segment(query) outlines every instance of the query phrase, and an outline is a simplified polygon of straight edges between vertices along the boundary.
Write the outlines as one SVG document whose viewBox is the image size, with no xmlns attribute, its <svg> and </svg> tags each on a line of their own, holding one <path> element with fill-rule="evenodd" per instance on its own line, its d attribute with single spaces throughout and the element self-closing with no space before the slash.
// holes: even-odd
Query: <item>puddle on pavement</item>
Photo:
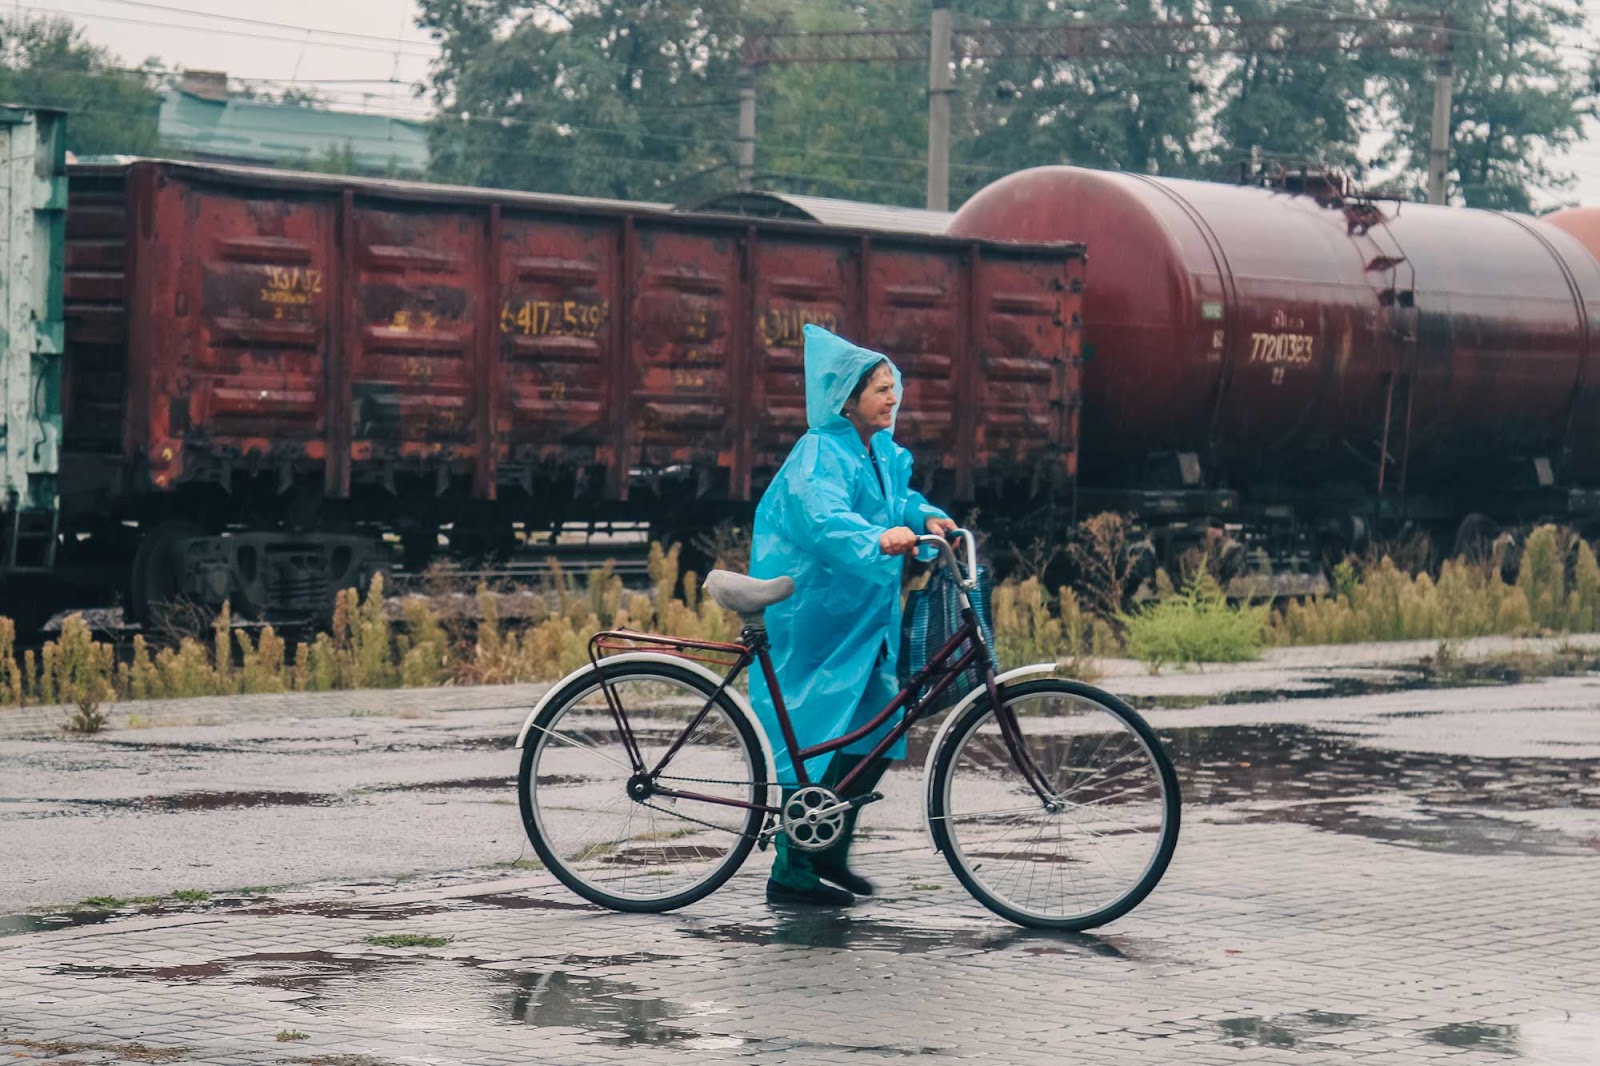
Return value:
<svg viewBox="0 0 1600 1066">
<path fill-rule="evenodd" d="M 680 932 L 698 939 L 749 945 L 791 945 L 818 948 L 889 951 L 898 954 L 917 954 L 936 950 L 989 951 L 1023 945 L 1026 953 L 1040 955 L 1091 955 L 1127 960 L 1129 956 L 1120 940 L 1086 933 L 1054 932 L 1016 928 L 993 931 L 923 927 L 849 918 L 834 914 L 789 913 L 784 908 L 771 923 L 733 923 L 680 926 Z"/>
<path fill-rule="evenodd" d="M 370 974 L 374 971 L 417 965 L 422 961 L 416 957 L 387 955 L 345 954 L 317 950 L 297 952 L 265 952 L 202 963 L 161 967 L 61 965 L 52 972 L 66 976 L 106 977 L 165 982 L 194 982 L 224 978 L 235 983 L 302 992 L 315 992 L 328 982 L 338 979 Z"/>
<path fill-rule="evenodd" d="M 265 906 L 251 908 L 250 913 L 256 916 L 307 915 L 316 917 L 365 921 L 394 921 L 440 913 L 456 909 L 450 900 L 431 902 L 394 903 L 389 904 L 330 901 L 314 901 L 271 903 Z"/>
<path fill-rule="evenodd" d="M 369 790 L 376 792 L 413 791 L 455 791 L 484 790 L 498 791 L 516 788 L 516 778 L 513 774 L 504 776 L 458 779 L 442 781 L 424 781 L 376 786 Z"/>
<path fill-rule="evenodd" d="M 1245 822 L 1291 822 L 1423 848 L 1474 854 L 1596 854 L 1600 840 L 1541 828 L 1495 813 L 1565 809 L 1600 809 L 1600 760 L 1526 757 L 1494 758 L 1382 749 L 1361 745 L 1348 735 L 1292 723 L 1164 729 L 1160 733 L 1179 771 L 1186 808 L 1240 804 Z"/>
<path fill-rule="evenodd" d="M 84 910 L 42 914 L 18 914 L 0 915 L 0 936 L 20 935 L 64 928 L 101 924 L 121 915 L 117 911 L 103 910 Z"/>
<path fill-rule="evenodd" d="M 1518 1051 L 1517 1027 L 1506 1025 L 1493 1025 L 1473 1023 L 1452 1023 L 1425 1031 L 1424 1035 L 1427 1039 L 1451 1047 L 1514 1054 Z"/>
<path fill-rule="evenodd" d="M 462 902 L 484 906 L 508 909 L 565 910 L 599 910 L 594 905 L 565 899 L 551 899 L 507 893 L 492 893 L 488 894 L 465 897 Z"/>
<path fill-rule="evenodd" d="M 1166 709 L 1191 709 L 1204 706 L 1227 706 L 1292 701 L 1358 697 L 1404 692 L 1439 687 L 1439 683 L 1421 671 L 1406 671 L 1384 676 L 1343 676 L 1321 679 L 1303 687 L 1235 690 L 1205 695 L 1188 694 L 1125 696 L 1125 700 L 1137 710 Z"/>
<path fill-rule="evenodd" d="M 517 742 L 516 734 L 512 734 L 461 738 L 450 743 L 448 747 L 466 750 L 508 750 L 516 748 Z"/>
<path fill-rule="evenodd" d="M 68 799 L 53 801 L 65 806 L 171 812 L 196 811 L 289 806 L 335 806 L 344 801 L 338 795 L 290 791 L 263 790 L 259 791 L 200 791 L 168 795 L 150 795 L 142 797 L 106 799 Z"/>
<path fill-rule="evenodd" d="M 559 971 L 483 971 L 510 986 L 494 996 L 501 1015 L 514 1022 L 546 1027 L 562 1026 L 583 1029 L 625 1045 L 654 1045 L 677 1043 L 697 1038 L 702 1035 L 672 1023 L 681 1019 L 681 1013 L 663 1000 L 640 995 L 634 985 Z"/>
<path fill-rule="evenodd" d="M 1317 1038 L 1363 1028 L 1363 1015 L 1317 1011 L 1313 1010 L 1295 1014 L 1275 1016 L 1269 1019 L 1256 1016 L 1245 1016 L 1222 1019 L 1217 1023 L 1224 1039 L 1235 1047 L 1244 1048 L 1253 1044 L 1267 1047 L 1288 1048 L 1305 1043 L 1316 1043 Z"/>
</svg>

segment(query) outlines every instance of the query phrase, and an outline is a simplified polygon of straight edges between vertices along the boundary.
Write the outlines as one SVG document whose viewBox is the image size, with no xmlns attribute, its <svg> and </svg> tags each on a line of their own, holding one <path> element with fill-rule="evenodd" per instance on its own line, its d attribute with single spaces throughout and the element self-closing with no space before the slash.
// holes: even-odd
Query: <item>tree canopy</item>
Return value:
<svg viewBox="0 0 1600 1066">
<path fill-rule="evenodd" d="M 445 180 L 614 197 L 683 201 L 733 186 L 740 47 L 746 34 L 761 31 L 869 30 L 927 25 L 930 0 L 421 0 L 421 22 L 443 46 L 430 88 L 441 112 L 433 132 L 435 177 Z M 1410 190 L 1425 184 L 1434 57 L 1421 51 L 1360 50 L 1313 27 L 1278 33 L 1256 53 L 1109 55 L 1070 60 L 1048 57 L 958 58 L 952 118 L 952 195 L 956 202 L 995 178 L 1024 167 L 1057 162 L 1180 176 L 1209 176 L 1233 161 L 1258 157 L 1344 165 L 1361 177 L 1375 164 Z M 1446 0 L 1456 82 L 1452 124 L 1455 201 L 1526 210 L 1538 190 L 1558 190 L 1565 180 L 1553 158 L 1576 138 L 1591 107 L 1588 84 L 1565 44 L 1584 26 L 1576 0 Z M 759 72 L 757 182 L 760 186 L 913 205 L 922 203 L 926 164 L 926 64 L 773 64 Z M 1298 23 L 1333 15 L 1400 29 L 1438 16 L 1440 0 L 1030 0 L 963 0 L 953 12 L 958 25 L 1261 20 Z"/>
<path fill-rule="evenodd" d="M 0 101 L 68 110 L 67 149 L 81 155 L 106 154 L 148 154 L 156 151 L 159 99 L 155 87 L 157 73 L 151 65 L 128 71 L 106 50 L 89 44 L 71 21 L 60 17 L 19 19 L 0 14 Z"/>
</svg>

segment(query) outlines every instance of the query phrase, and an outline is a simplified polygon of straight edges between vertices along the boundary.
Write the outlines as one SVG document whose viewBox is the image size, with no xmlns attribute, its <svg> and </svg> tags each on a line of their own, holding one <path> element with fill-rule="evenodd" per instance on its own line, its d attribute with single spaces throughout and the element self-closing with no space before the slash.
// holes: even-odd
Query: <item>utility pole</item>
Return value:
<svg viewBox="0 0 1600 1066">
<path fill-rule="evenodd" d="M 1441 50 L 1434 64 L 1434 92 L 1430 142 L 1427 194 L 1427 203 L 1442 205 L 1447 204 L 1447 176 L 1450 165 L 1450 152 L 1453 132 L 1451 115 L 1453 84 L 1453 66 L 1448 22 L 1444 21 Z"/>
<path fill-rule="evenodd" d="M 739 191 L 750 191 L 753 187 L 756 140 L 756 73 L 754 67 L 744 66 L 740 72 L 738 88 L 737 187 Z"/>
<path fill-rule="evenodd" d="M 949 211 L 950 128 L 951 98 L 955 90 L 951 61 L 951 23 L 950 0 L 933 0 L 929 55 L 927 176 L 926 181 L 926 208 L 935 211 Z"/>
</svg>

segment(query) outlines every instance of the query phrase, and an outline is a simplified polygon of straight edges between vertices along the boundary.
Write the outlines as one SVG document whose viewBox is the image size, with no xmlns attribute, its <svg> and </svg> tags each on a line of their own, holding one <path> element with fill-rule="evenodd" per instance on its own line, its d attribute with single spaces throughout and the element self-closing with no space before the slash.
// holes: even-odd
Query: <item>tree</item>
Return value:
<svg viewBox="0 0 1600 1066">
<path fill-rule="evenodd" d="M 1284 35 L 1282 43 L 1306 48 L 1248 52 L 1218 64 L 1226 70 L 1218 85 L 1221 102 L 1215 121 L 1217 162 L 1225 165 L 1258 155 L 1285 160 L 1336 164 L 1360 174 L 1363 166 L 1359 150 L 1372 54 L 1343 49 L 1338 38 L 1324 30 L 1301 28 Z M 1233 0 L 1221 11 L 1243 20 L 1305 22 L 1309 17 L 1305 5 L 1291 0 Z M 1365 14 L 1363 0 L 1331 0 L 1323 6 L 1329 16 Z"/>
<path fill-rule="evenodd" d="M 73 23 L 63 18 L 16 19 L 0 15 L 0 101 L 68 110 L 67 148 L 80 155 L 111 154 L 150 154 L 156 150 L 159 100 L 155 85 L 158 72 L 150 60 L 138 70 L 128 70 L 108 51 L 88 44 Z"/>
<path fill-rule="evenodd" d="M 440 42 L 443 51 L 430 83 L 441 113 L 431 134 L 433 177 L 448 181 L 633 199 L 679 200 L 715 183 L 731 185 L 735 73 L 738 59 L 738 0 L 633 0 L 421 0 L 420 24 Z"/>
<path fill-rule="evenodd" d="M 1560 54 L 1561 41 L 1585 28 L 1582 8 L 1566 0 L 1447 0 L 1454 81 L 1451 145 L 1455 198 L 1469 206 L 1529 212 L 1536 190 L 1564 189 L 1572 179 L 1553 165 L 1550 158 L 1582 136 L 1582 118 L 1595 112 L 1583 76 Z M 1387 94 L 1398 114 L 1395 140 L 1385 158 L 1403 166 L 1403 182 L 1416 191 L 1425 186 L 1432 119 L 1431 62 L 1422 56 L 1389 61 L 1385 71 Z M 1397 18 L 1439 12 L 1439 1 L 1389 0 L 1386 11 Z"/>
<path fill-rule="evenodd" d="M 1049 162 L 1180 176 L 1194 173 L 1201 163 L 1197 150 L 1201 100 L 1196 58 L 1154 55 L 1066 60 L 1047 57 L 988 61 L 969 65 L 961 77 L 969 84 L 967 126 L 956 158 L 962 162 L 987 164 L 1002 173 Z M 1069 18 L 1094 23 L 1190 20 L 1199 13 L 1199 0 L 1091 0 L 1073 5 L 1070 12 L 1053 0 L 987 0 L 962 7 L 963 12 L 993 23 L 1048 23 Z M 969 172 L 963 192 L 975 191 Z"/>
<path fill-rule="evenodd" d="M 789 191 L 920 207 L 925 202 L 927 64 L 897 63 L 799 63 L 766 67 L 758 73 L 757 186 Z M 870 0 L 866 4 L 835 0 L 797 8 L 791 16 L 768 25 L 775 32 L 855 31 L 904 27 L 928 20 L 926 7 L 901 0 Z"/>
</svg>

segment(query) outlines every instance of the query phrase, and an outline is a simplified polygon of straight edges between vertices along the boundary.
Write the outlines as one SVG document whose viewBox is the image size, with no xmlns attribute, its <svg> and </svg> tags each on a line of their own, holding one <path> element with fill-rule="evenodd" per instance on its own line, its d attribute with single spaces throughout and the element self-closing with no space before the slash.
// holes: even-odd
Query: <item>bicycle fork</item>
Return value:
<svg viewBox="0 0 1600 1066">
<path fill-rule="evenodd" d="M 1000 700 L 992 669 L 986 675 L 986 688 L 1003 741 L 1016 767 L 1040 801 L 1044 809 L 1053 813 L 1059 809 L 1059 803 L 1047 781 L 1028 751 L 1015 713 Z"/>
</svg>

